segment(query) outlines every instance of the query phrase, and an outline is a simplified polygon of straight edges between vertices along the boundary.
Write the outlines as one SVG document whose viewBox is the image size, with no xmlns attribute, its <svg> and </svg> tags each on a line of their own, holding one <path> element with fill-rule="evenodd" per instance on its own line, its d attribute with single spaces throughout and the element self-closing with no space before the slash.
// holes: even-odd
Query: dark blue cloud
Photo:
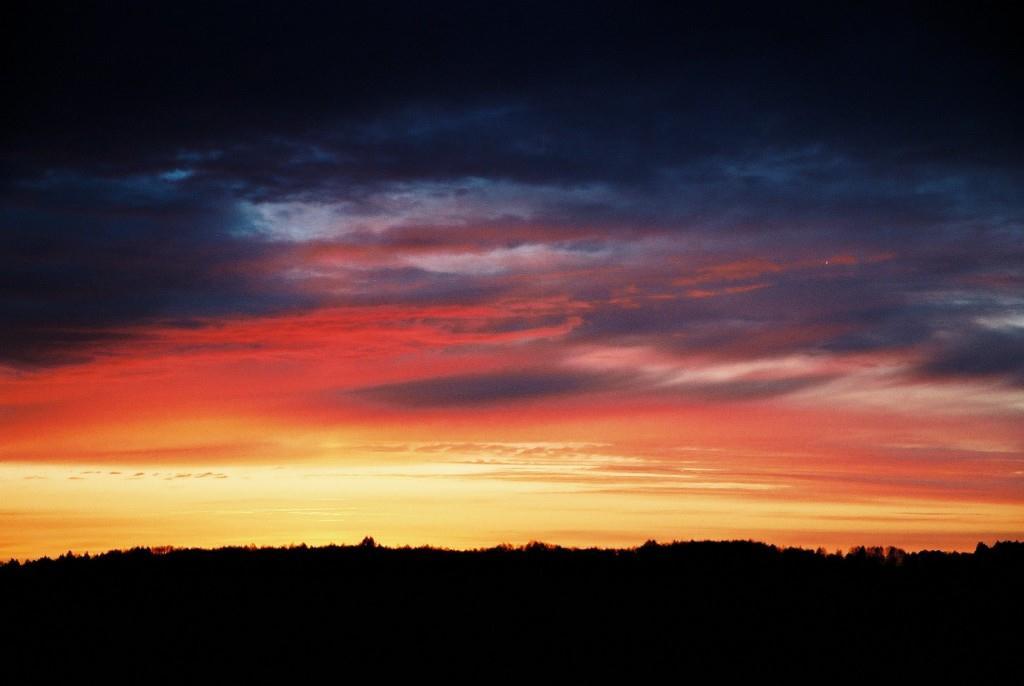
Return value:
<svg viewBox="0 0 1024 686">
<path fill-rule="evenodd" d="M 924 374 L 950 378 L 966 378 L 1003 380 L 1024 388 L 1024 327 L 1011 330 L 980 330 L 971 331 L 939 349 L 920 369 Z"/>
<path fill-rule="evenodd" d="M 666 386 L 661 379 L 637 374 L 585 372 L 554 368 L 535 368 L 523 370 L 445 376 L 421 380 L 365 387 L 343 394 L 364 401 L 405 408 L 484 407 L 500 404 L 557 397 L 613 393 L 620 399 L 641 394 L 649 394 L 701 402 L 737 402 L 782 396 L 829 382 L 834 376 L 818 374 L 765 378 L 737 378 L 718 381 L 674 383 Z"/>
<path fill-rule="evenodd" d="M 273 246 L 236 237 L 232 232 L 246 225 L 246 219 L 220 198 L 181 191 L 171 183 L 147 177 L 110 180 L 56 174 L 30 184 L 23 184 L 0 196 L 0 314 L 5 327 L 0 342 L 0 362 L 30 366 L 83 361 L 105 345 L 130 338 L 129 326 L 159 320 L 182 326 L 198 317 L 229 313 L 254 313 L 301 305 L 308 300 L 294 292 L 279 278 L 259 272 L 260 263 Z"/>
<path fill-rule="evenodd" d="M 543 369 L 445 376 L 415 381 L 373 386 L 358 389 L 349 393 L 363 400 L 401 407 L 421 408 L 486 406 L 494 404 L 605 390 L 621 385 L 621 381 L 602 375 Z"/>
<path fill-rule="evenodd" d="M 309 4 L 299 11 L 273 3 L 154 2 L 137 9 L 102 3 L 19 7 L 4 21 L 13 58 L 5 84 L 9 103 L 0 135 L 0 363 L 41 364 L 82 360 L 144 321 L 195 322 L 209 315 L 269 312 L 317 303 L 485 302 L 523 285 L 484 274 L 442 274 L 406 264 L 341 264 L 314 297 L 297 276 L 266 267 L 289 245 L 268 236 L 252 209 L 272 201 L 344 206 L 342 221 L 375 220 L 374 230 L 359 229 L 337 240 L 398 255 L 427 247 L 482 250 L 541 242 L 600 255 L 597 277 L 546 275 L 547 289 L 591 304 L 570 341 L 649 344 L 664 350 L 742 355 L 920 349 L 935 355 L 929 374 L 1016 374 L 1004 335 L 972 334 L 951 347 L 934 344 L 949 332 L 973 331 L 976 316 L 1006 313 L 998 297 L 1024 285 L 1024 134 L 1024 94 L 1012 23 L 999 5 L 946 8 L 928 2 L 839 7 L 818 3 L 724 5 L 700 8 L 654 3 L 433 3 Z M 748 257 L 811 261 L 844 252 L 894 259 L 821 273 L 796 270 L 765 276 L 763 289 L 707 299 L 643 300 L 641 306 L 609 304 L 620 286 L 660 293 L 689 265 Z M 441 197 L 464 214 L 399 222 L 409 192 L 422 199 Z M 543 394 L 547 387 L 537 380 L 517 387 Z"/>
</svg>

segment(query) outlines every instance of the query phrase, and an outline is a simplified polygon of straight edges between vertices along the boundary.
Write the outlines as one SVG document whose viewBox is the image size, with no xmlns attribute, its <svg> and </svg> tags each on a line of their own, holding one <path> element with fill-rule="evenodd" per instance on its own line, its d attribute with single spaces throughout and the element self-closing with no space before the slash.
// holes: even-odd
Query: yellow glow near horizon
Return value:
<svg viewBox="0 0 1024 686">
<path fill-rule="evenodd" d="M 1024 505 L 900 497 L 805 499 L 786 485 L 721 473 L 711 468 L 691 465 L 672 473 L 651 471 L 651 465 L 634 457 L 595 452 L 580 444 L 565 451 L 565 444 L 497 444 L 489 448 L 444 446 L 431 455 L 431 444 L 400 446 L 377 446 L 397 458 L 390 464 L 369 465 L 364 458 L 345 463 L 320 460 L 286 467 L 235 465 L 197 468 L 144 465 L 0 464 L 1 530 L 0 559 L 25 559 L 71 551 L 79 553 L 137 546 L 196 546 L 354 543 L 369 534 L 382 544 L 471 548 L 539 540 L 569 546 L 634 546 L 649 538 L 668 540 L 753 538 L 776 544 L 834 548 L 866 543 L 907 548 L 972 549 L 980 539 L 991 543 L 992 532 L 1013 532 L 1024 519 Z M 530 450 L 548 457 L 527 461 L 515 457 Z M 416 451 L 429 458 L 411 461 Z"/>
</svg>

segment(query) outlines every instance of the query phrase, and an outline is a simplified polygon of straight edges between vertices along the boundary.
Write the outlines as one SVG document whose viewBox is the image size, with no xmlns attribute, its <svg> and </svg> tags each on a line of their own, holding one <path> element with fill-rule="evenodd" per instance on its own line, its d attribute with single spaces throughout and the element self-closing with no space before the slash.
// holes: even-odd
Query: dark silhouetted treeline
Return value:
<svg viewBox="0 0 1024 686">
<path fill-rule="evenodd" d="M 412 669 L 420 676 L 447 674 L 487 682 L 516 674 L 596 675 L 628 672 L 644 682 L 669 668 L 674 681 L 713 669 L 717 674 L 836 675 L 856 673 L 875 676 L 968 671 L 977 676 L 1020 657 L 1022 649 L 1024 542 L 980 543 L 975 553 L 905 552 L 896 549 L 856 548 L 843 555 L 743 542 L 648 543 L 633 549 L 569 549 L 537 543 L 472 551 L 380 547 L 368 539 L 358 546 L 131 550 L 0 565 L 3 666 L 14 682 L 61 680 L 65 675 L 104 673 L 140 683 L 285 676 L 285 682 L 305 681 L 326 668 L 331 682 L 355 680 L 359 669 L 369 668 L 377 677 Z"/>
</svg>

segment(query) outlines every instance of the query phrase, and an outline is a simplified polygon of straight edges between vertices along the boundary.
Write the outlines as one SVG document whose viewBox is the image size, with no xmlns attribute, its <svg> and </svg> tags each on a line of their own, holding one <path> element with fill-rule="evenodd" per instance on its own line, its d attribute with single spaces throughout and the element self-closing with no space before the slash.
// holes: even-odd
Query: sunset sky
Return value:
<svg viewBox="0 0 1024 686">
<path fill-rule="evenodd" d="M 205 546 L 352 543 L 369 534 L 382 544 L 473 547 L 538 540 L 574 546 L 633 546 L 646 540 L 747 539 L 832 550 L 857 544 L 952 549 L 1024 536 L 1024 83 L 1013 24 L 992 4 L 868 3 L 846 12 L 829 3 L 741 4 L 559 3 L 39 2 L 2 10 L 5 102 L 0 150 L 0 560 L 145 545 Z"/>
</svg>

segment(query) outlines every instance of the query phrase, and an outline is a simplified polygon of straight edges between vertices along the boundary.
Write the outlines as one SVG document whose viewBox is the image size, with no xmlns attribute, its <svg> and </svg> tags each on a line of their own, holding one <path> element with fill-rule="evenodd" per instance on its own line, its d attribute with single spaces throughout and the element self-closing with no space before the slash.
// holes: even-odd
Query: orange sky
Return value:
<svg viewBox="0 0 1024 686">
<path fill-rule="evenodd" d="M 904 361 L 894 356 L 803 356 L 735 361 L 705 355 L 683 360 L 643 346 L 569 345 L 565 339 L 581 306 L 566 298 L 478 307 L 329 308 L 305 314 L 221 321 L 195 329 L 148 328 L 89 362 L 31 371 L 7 370 L 1 378 L 3 440 L 0 444 L 0 557 L 30 557 L 140 545 L 196 545 L 354 542 L 370 534 L 383 543 L 464 547 L 540 539 L 567 545 L 631 545 L 655 539 L 753 538 L 781 544 L 834 548 L 862 543 L 969 550 L 978 542 L 1020 536 L 1024 519 L 1020 395 L 969 386 L 907 381 L 894 375 Z M 552 374 L 581 369 L 615 378 L 625 370 L 657 381 L 466 404 L 442 394 L 437 404 L 418 401 L 416 380 L 474 374 L 489 381 L 539 367 Z M 832 380 L 778 397 L 690 397 L 675 390 L 699 383 L 828 373 Z M 474 323 L 523 314 L 554 313 L 564 322 L 495 334 L 474 331 Z M 414 393 L 408 403 L 357 391 L 368 386 Z"/>
</svg>

